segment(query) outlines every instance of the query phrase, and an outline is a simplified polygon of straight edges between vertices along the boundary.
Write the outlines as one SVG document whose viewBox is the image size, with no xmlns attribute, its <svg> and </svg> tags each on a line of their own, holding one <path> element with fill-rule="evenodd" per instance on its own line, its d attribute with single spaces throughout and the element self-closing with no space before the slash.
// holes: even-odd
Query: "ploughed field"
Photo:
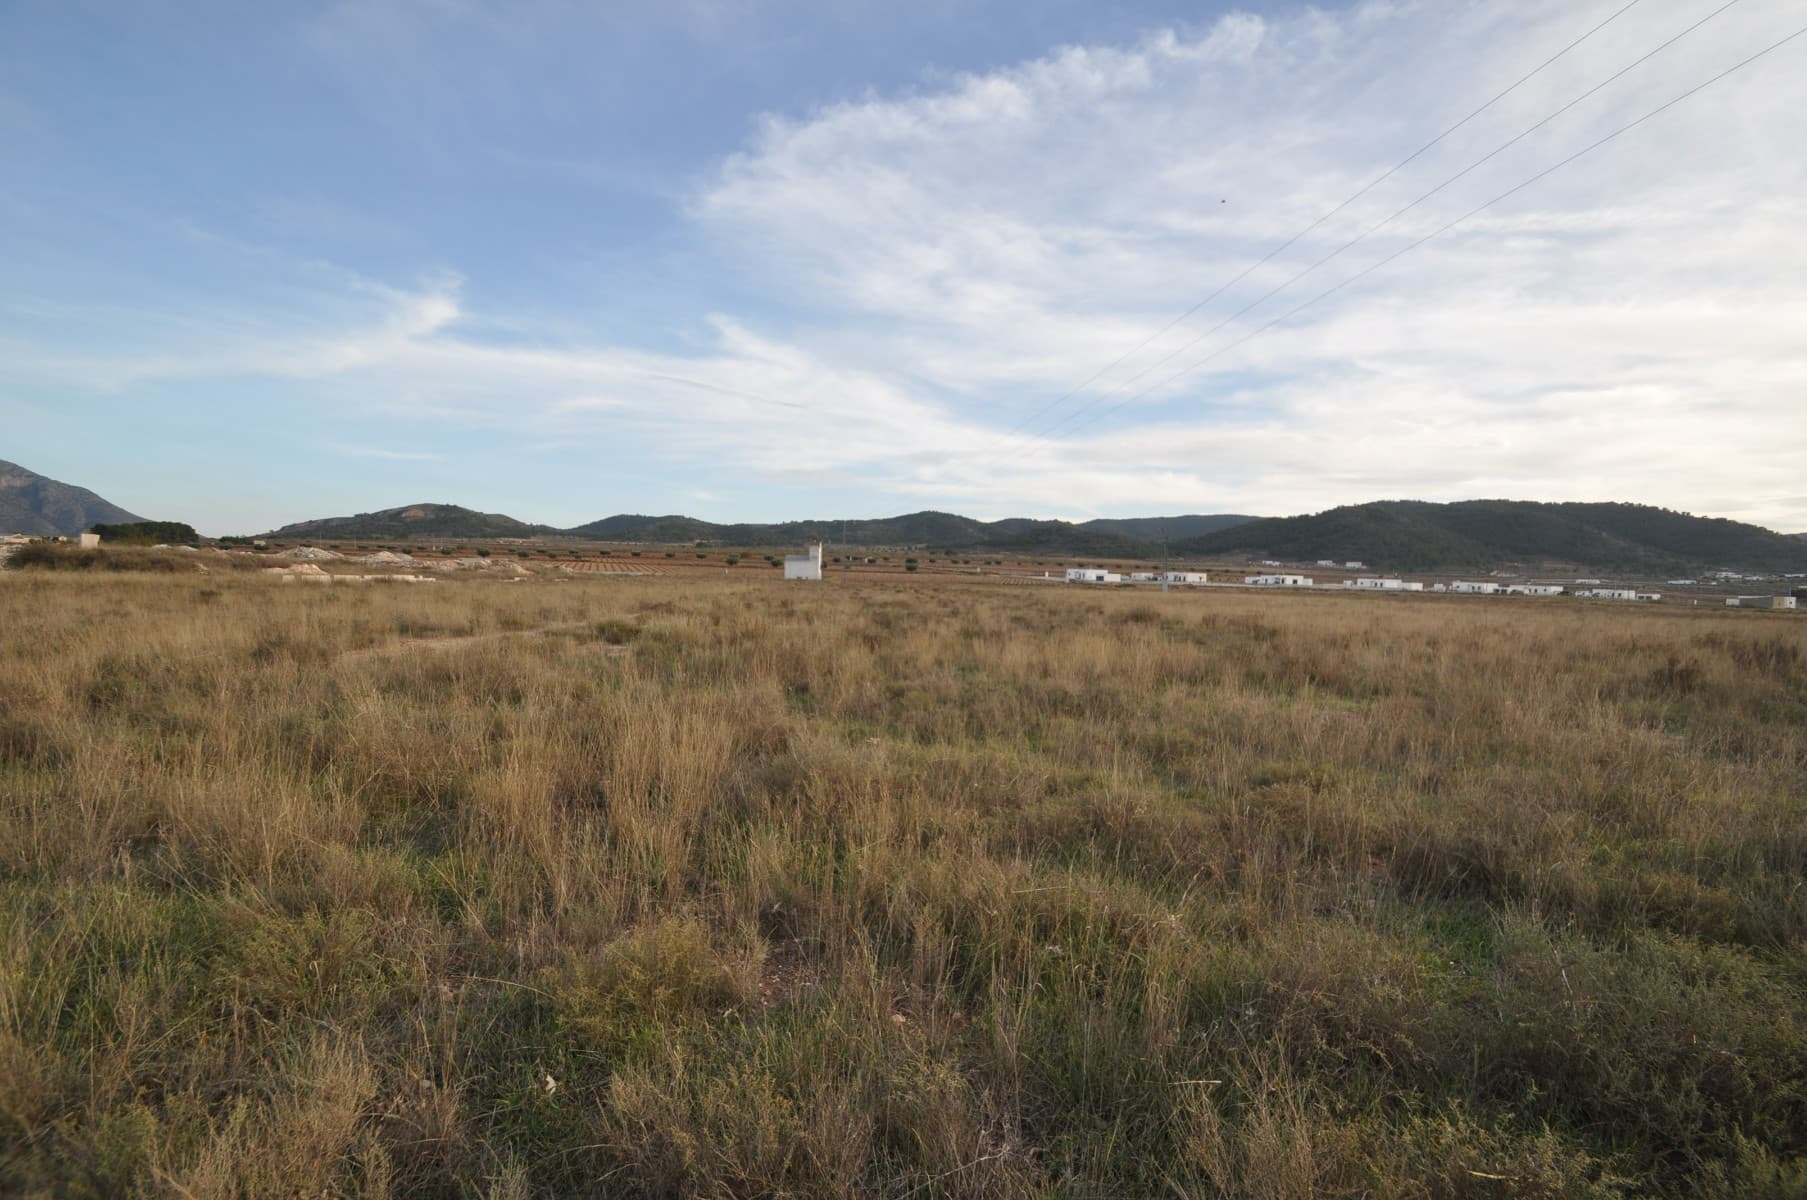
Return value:
<svg viewBox="0 0 1807 1200">
<path fill-rule="evenodd" d="M 1804 1195 L 1807 1165 L 1807 620 L 1782 615 L 1386 598 L 1009 587 L 962 579 L 626 578 L 309 589 L 253 578 L 27 576 L 0 579 L 0 1194 L 11 1196 L 1607 1197 Z"/>
</svg>

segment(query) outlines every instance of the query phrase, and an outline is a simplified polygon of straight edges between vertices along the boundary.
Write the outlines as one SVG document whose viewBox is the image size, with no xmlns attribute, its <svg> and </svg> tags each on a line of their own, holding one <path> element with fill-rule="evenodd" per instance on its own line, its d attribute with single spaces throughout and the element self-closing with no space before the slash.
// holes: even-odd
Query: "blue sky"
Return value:
<svg viewBox="0 0 1807 1200">
<path fill-rule="evenodd" d="M 1296 512 L 1384 497 L 1630 499 L 1807 530 L 1806 421 L 1807 37 L 1797 41 L 1269 330 L 1262 325 L 1789 33 L 1804 19 L 1793 0 L 1742 0 L 1295 284 L 1291 276 L 1717 9 L 1725 0 L 1641 0 L 1550 68 L 1146 347 L 1150 335 L 1626 2 L 1407 0 L 1323 6 L 943 2 L 359 0 L 338 4 L 13 0 L 0 15 L 0 457 L 216 533 L 437 499 L 559 524 L 630 510 L 747 521 L 944 508 L 980 515 L 1092 516 L 1184 511 Z"/>
</svg>

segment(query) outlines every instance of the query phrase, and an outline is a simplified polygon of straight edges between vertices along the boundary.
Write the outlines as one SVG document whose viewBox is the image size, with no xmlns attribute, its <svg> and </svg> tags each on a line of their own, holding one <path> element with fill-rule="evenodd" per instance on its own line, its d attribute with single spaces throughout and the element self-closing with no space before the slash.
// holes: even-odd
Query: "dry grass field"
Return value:
<svg viewBox="0 0 1807 1200">
<path fill-rule="evenodd" d="M 1394 597 L 1156 594 L 929 579 L 605 578 L 310 588 L 250 576 L 13 574 L 0 578 L 0 1195 L 12 1197 L 630 1196 L 843 1197 L 1804 1197 L 1807 1185 L 1807 618 Z"/>
</svg>

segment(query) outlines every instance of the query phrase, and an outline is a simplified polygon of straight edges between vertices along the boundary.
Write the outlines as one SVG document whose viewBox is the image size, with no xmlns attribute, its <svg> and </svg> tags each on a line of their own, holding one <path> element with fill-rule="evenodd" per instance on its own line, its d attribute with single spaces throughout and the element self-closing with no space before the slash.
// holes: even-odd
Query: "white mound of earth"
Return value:
<svg viewBox="0 0 1807 1200">
<path fill-rule="evenodd" d="M 304 546 L 283 552 L 279 557 L 307 561 L 330 561 L 343 559 L 343 555 L 333 551 L 318 547 Z"/>
</svg>

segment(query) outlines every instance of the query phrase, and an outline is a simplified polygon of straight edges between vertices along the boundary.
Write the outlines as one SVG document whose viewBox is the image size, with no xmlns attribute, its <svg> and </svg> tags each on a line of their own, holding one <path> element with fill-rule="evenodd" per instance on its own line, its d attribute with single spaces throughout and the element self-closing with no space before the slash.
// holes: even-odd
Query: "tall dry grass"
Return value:
<svg viewBox="0 0 1807 1200">
<path fill-rule="evenodd" d="M 32 1196 L 527 1195 L 776 1196 L 1802 1196 L 1807 1179 L 1807 621 L 1767 614 L 1588 608 L 1573 604 L 1005 588 L 948 579 L 806 585 L 706 579 L 300 588 L 253 578 L 103 578 L 17 573 L 0 578 L 0 1194 Z"/>
</svg>

